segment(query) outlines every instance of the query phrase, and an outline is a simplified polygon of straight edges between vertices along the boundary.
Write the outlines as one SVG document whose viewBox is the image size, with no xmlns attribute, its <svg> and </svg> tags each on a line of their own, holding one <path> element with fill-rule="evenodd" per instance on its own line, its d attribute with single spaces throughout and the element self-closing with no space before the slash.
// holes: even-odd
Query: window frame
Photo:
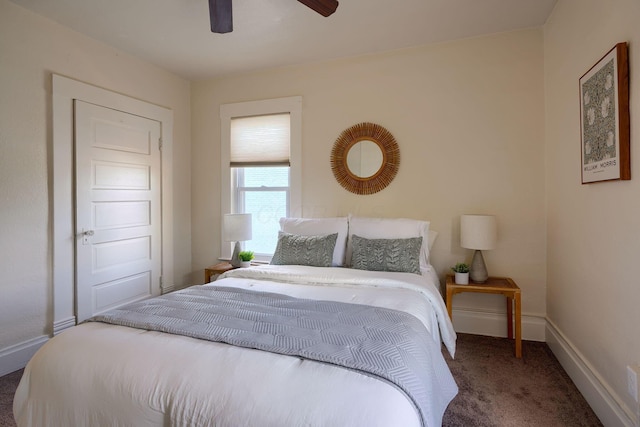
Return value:
<svg viewBox="0 0 640 427">
<path fill-rule="evenodd" d="M 220 159 L 221 163 L 221 180 L 219 230 L 222 231 L 222 219 L 225 213 L 235 213 L 236 201 L 237 194 L 234 193 L 232 170 L 230 163 L 231 122 L 233 118 L 284 113 L 290 113 L 290 158 L 289 181 L 289 193 L 287 211 L 289 216 L 301 212 L 301 184 L 302 114 L 302 96 L 288 97 L 227 104 L 220 105 L 221 135 Z M 232 252 L 233 243 L 223 241 L 220 231 L 220 259 L 230 259 Z"/>
</svg>

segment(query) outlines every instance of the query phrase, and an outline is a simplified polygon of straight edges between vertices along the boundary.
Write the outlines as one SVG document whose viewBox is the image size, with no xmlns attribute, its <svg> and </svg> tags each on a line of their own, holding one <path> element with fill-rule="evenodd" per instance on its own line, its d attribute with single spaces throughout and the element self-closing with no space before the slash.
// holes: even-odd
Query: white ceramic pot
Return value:
<svg viewBox="0 0 640 427">
<path fill-rule="evenodd" d="M 455 272 L 455 283 L 459 285 L 467 285 L 469 282 L 469 273 L 463 273 Z"/>
<path fill-rule="evenodd" d="M 240 261 L 240 267 L 244 268 L 246 267 L 250 267 L 251 263 L 251 261 Z"/>
</svg>

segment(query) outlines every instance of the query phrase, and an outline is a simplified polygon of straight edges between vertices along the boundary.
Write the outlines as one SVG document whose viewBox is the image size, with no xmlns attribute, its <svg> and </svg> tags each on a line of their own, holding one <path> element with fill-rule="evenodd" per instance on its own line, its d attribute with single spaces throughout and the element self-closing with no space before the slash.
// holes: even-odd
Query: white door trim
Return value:
<svg viewBox="0 0 640 427">
<path fill-rule="evenodd" d="M 52 157 L 53 207 L 53 331 L 54 335 L 71 326 L 76 325 L 75 304 L 75 269 L 74 262 L 75 240 L 74 214 L 73 141 L 74 124 L 73 111 L 73 100 L 77 99 L 118 110 L 125 111 L 160 121 L 163 137 L 162 150 L 162 200 L 161 204 L 162 216 L 162 259 L 163 293 L 173 290 L 173 271 L 172 178 L 173 114 L 172 110 L 61 76 L 53 73 L 53 153 Z"/>
</svg>

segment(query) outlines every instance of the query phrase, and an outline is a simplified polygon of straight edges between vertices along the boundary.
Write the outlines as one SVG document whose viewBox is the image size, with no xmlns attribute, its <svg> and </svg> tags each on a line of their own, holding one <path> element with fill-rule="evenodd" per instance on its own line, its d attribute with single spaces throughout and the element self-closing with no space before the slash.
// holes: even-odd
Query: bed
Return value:
<svg viewBox="0 0 640 427">
<path fill-rule="evenodd" d="M 440 426 L 445 409 L 458 391 L 442 355 L 441 342 L 453 357 L 456 337 L 440 294 L 438 277 L 428 263 L 428 236 L 423 224 L 418 228 L 424 243 L 412 250 L 420 272 L 393 271 L 394 258 L 383 270 L 353 268 L 364 249 L 370 253 L 387 253 L 379 248 L 393 240 L 374 231 L 364 242 L 353 239 L 353 229 L 367 236 L 367 230 L 354 227 L 354 217 L 309 223 L 297 220 L 283 224 L 273 264 L 228 271 L 213 283 L 189 288 L 112 311 L 67 330 L 48 341 L 28 363 L 14 398 L 14 415 L 18 426 L 56 425 L 289 426 L 351 425 L 356 426 Z M 208 304 L 219 305 L 225 300 L 223 311 L 235 306 L 241 320 L 229 321 L 226 310 L 222 328 L 235 331 L 212 340 L 201 324 L 212 311 Z M 160 320 L 155 326 L 132 327 L 130 322 L 144 322 L 165 312 L 179 323 Z M 396 350 L 386 343 L 400 341 L 399 324 L 416 331 L 416 337 L 407 335 Z M 366 362 L 344 355 L 345 348 L 365 347 Z M 254 334 L 256 327 L 238 333 L 238 323 L 260 322 L 260 334 Z M 413 367 L 384 365 L 398 354 Z M 260 341 L 271 335 L 285 336 L 275 350 L 272 342 Z M 362 329 L 383 339 L 365 337 L 354 345 Z M 317 253 L 324 251 L 324 265 L 314 265 Z M 409 242 L 402 232 L 393 244 Z M 307 324 L 324 324 L 322 334 Z M 287 250 L 282 250 L 287 238 L 295 240 Z M 282 335 L 282 329 L 294 329 L 293 336 Z M 391 323 L 391 329 L 378 328 L 379 323 Z M 334 245 L 318 237 L 331 235 Z M 268 308 L 254 306 L 257 302 L 267 301 Z M 305 329 L 284 327 L 292 322 Z M 290 263 L 304 257 L 303 265 Z M 171 328 L 187 331 L 177 335 Z M 320 337 L 316 343 L 307 336 Z M 333 325 L 335 318 L 346 319 Z"/>
</svg>

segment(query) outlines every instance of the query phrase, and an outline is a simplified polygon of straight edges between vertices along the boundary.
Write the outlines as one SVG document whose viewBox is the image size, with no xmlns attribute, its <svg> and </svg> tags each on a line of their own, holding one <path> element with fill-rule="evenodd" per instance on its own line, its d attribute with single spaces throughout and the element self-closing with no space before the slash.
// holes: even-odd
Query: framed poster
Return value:
<svg viewBox="0 0 640 427">
<path fill-rule="evenodd" d="M 619 43 L 611 50 L 586 73 L 579 80 L 580 91 L 581 131 L 581 166 L 582 184 L 615 180 L 630 180 L 630 136 L 628 51 L 626 43 Z"/>
</svg>

